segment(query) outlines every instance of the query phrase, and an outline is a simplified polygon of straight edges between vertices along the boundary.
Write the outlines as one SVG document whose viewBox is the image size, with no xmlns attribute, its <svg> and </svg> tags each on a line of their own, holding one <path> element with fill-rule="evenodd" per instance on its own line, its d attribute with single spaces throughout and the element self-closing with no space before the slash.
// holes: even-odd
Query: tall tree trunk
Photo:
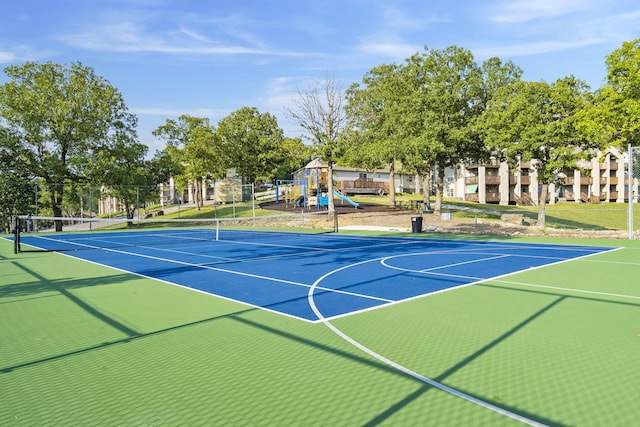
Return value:
<svg viewBox="0 0 640 427">
<path fill-rule="evenodd" d="M 445 171 L 443 167 L 438 166 L 438 174 L 436 182 L 436 198 L 434 212 L 437 216 L 441 214 L 442 206 L 443 192 Z"/>
<path fill-rule="evenodd" d="M 539 202 L 537 226 L 543 228 L 545 227 L 546 223 L 546 207 L 547 199 L 549 191 L 549 184 L 543 183 L 541 186 L 541 190 L 539 196 Z"/>
<path fill-rule="evenodd" d="M 55 184 L 49 186 L 50 198 L 52 205 L 53 217 L 62 217 L 62 204 L 64 188 L 63 184 Z M 54 223 L 56 232 L 62 232 L 63 230 L 62 220 L 55 220 Z"/>
<path fill-rule="evenodd" d="M 131 227 L 133 226 L 133 222 L 135 210 L 135 206 L 130 205 L 128 201 L 126 200 L 124 201 L 125 205 L 125 213 L 127 220 L 127 227 Z"/>
<path fill-rule="evenodd" d="M 424 207 L 425 210 L 431 210 L 430 201 L 431 175 L 431 168 L 427 167 L 424 171 L 421 176 L 422 180 L 422 187 Z"/>
<path fill-rule="evenodd" d="M 395 175 L 395 163 L 392 159 L 389 165 L 389 206 L 393 208 L 396 206 Z"/>
<path fill-rule="evenodd" d="M 202 192 L 201 181 L 196 179 L 193 186 L 194 198 L 196 205 L 196 209 L 198 212 L 201 208 L 202 204 Z"/>
</svg>

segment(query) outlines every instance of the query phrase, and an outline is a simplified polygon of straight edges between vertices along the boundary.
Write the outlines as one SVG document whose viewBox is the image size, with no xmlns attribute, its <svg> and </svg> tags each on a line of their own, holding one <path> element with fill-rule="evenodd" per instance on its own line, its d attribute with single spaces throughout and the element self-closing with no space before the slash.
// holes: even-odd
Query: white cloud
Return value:
<svg viewBox="0 0 640 427">
<path fill-rule="evenodd" d="M 524 43 L 498 46 L 485 48 L 473 49 L 474 57 L 478 60 L 483 60 L 492 57 L 513 57 L 533 55 L 560 51 L 592 45 L 603 41 L 600 39 L 585 39 L 574 41 L 553 41 Z"/>
<path fill-rule="evenodd" d="M 424 43 L 418 44 L 406 40 L 427 40 L 430 29 L 435 25 L 452 22 L 447 16 L 423 12 L 410 14 L 398 8 L 385 5 L 379 9 L 379 19 L 380 23 L 375 32 L 360 37 L 360 41 L 354 48 L 359 55 L 386 58 L 397 61 L 402 60 L 424 49 Z"/>
<path fill-rule="evenodd" d="M 16 55 L 12 52 L 0 51 L 0 63 L 10 63 L 16 60 Z"/>
<path fill-rule="evenodd" d="M 36 50 L 29 46 L 23 45 L 16 46 L 12 46 L 4 51 L 0 50 L 0 64 L 14 64 L 29 61 L 37 61 L 51 56 L 55 53 L 50 50 Z"/>
<path fill-rule="evenodd" d="M 356 46 L 357 49 L 361 54 L 378 56 L 390 58 L 397 60 L 401 60 L 409 57 L 423 49 L 423 46 L 419 45 L 410 44 L 402 42 L 384 41 L 365 41 Z"/>
<path fill-rule="evenodd" d="M 604 39 L 618 42 L 621 40 L 633 40 L 638 38 L 638 21 L 640 21 L 640 10 L 631 12 L 606 16 L 599 16 L 583 27 L 583 31 L 598 35 Z"/>
<path fill-rule="evenodd" d="M 95 51 L 120 52 L 149 52 L 182 55 L 235 55 L 240 54 L 290 56 L 298 56 L 307 55 L 306 53 L 271 50 L 263 46 L 247 46 L 240 44 L 232 44 L 217 42 L 201 34 L 183 27 L 177 31 L 163 34 L 152 34 L 147 32 L 145 26 L 132 22 L 124 22 L 94 27 L 83 32 L 60 36 L 58 39 L 78 48 Z"/>
<path fill-rule="evenodd" d="M 495 5 L 495 12 L 490 19 L 495 22 L 502 23 L 521 23 L 541 19 L 553 18 L 573 13 L 591 10 L 601 4 L 601 0 L 522 0 L 520 1 L 508 0 Z"/>
</svg>

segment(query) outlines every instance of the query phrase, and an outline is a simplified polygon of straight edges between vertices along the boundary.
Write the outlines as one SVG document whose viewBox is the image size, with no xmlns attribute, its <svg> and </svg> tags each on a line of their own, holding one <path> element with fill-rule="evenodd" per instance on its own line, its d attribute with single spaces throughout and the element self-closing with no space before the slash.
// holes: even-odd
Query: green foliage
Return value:
<svg viewBox="0 0 640 427">
<path fill-rule="evenodd" d="M 364 75 L 362 86 L 356 84 L 351 86 L 347 93 L 347 111 L 349 115 L 352 128 L 356 128 L 358 132 L 349 134 L 347 150 L 352 164 L 369 169 L 386 167 L 395 160 L 403 160 L 406 137 L 412 131 L 412 127 L 407 122 L 406 108 L 408 104 L 406 85 L 401 67 L 394 64 L 377 66 Z"/>
<path fill-rule="evenodd" d="M 479 127 L 486 143 L 499 155 L 507 159 L 513 167 L 520 162 L 534 161 L 538 180 L 543 186 L 540 199 L 538 225 L 545 226 L 545 207 L 548 185 L 556 181 L 562 172 L 575 168 L 578 159 L 592 156 L 597 145 L 589 141 L 578 125 L 580 120 L 579 115 L 589 104 L 590 97 L 586 85 L 572 76 L 568 76 L 553 83 L 518 81 L 497 91 L 478 122 Z"/>
<path fill-rule="evenodd" d="M 640 144 L 640 101 L 640 38 L 630 42 L 626 42 L 608 56 L 606 61 L 607 71 L 607 84 L 597 92 L 594 104 L 582 116 L 581 128 L 595 140 L 606 146 L 610 145 L 624 147 L 629 144 L 635 146 Z"/>
<path fill-rule="evenodd" d="M 437 167 L 442 174 L 445 167 L 454 166 L 465 160 L 487 158 L 486 148 L 474 125 L 476 119 L 499 88 L 520 77 L 522 71 L 510 62 L 504 63 L 497 58 L 492 58 L 478 67 L 470 51 L 454 46 L 442 50 L 428 49 L 407 59 L 404 65 L 382 65 L 374 68 L 365 75 L 362 85 L 354 85 L 349 89 L 347 110 L 352 129 L 347 138 L 351 164 L 362 167 L 392 167 L 397 162 L 401 162 L 405 170 L 412 170 L 428 179 L 432 170 Z"/>
<path fill-rule="evenodd" d="M 191 183 L 198 209 L 201 205 L 202 198 L 201 186 L 202 180 L 206 178 L 220 178 L 225 176 L 230 163 L 227 154 L 222 151 L 214 127 L 210 124 L 208 119 L 182 115 L 177 121 L 170 119 L 153 131 L 153 135 L 165 140 L 167 144 L 164 154 L 158 158 L 157 166 L 163 168 L 168 172 L 174 172 L 173 176 L 178 184 L 183 187 Z"/>
<path fill-rule="evenodd" d="M 475 113 L 474 104 L 478 96 L 480 79 L 478 68 L 470 51 L 454 46 L 441 50 L 426 50 L 421 54 L 416 54 L 407 60 L 407 72 L 412 78 L 413 95 L 412 100 L 408 105 L 410 113 L 419 118 L 418 122 L 422 128 L 416 137 L 430 157 L 439 168 L 455 165 L 472 154 L 469 124 Z"/>
<path fill-rule="evenodd" d="M 103 192 L 120 200 L 124 205 L 127 218 L 133 218 L 136 209 L 143 204 L 156 201 L 158 197 L 157 182 L 168 181 L 172 168 L 166 164 L 170 161 L 164 153 L 159 153 L 151 160 L 146 160 L 147 146 L 131 141 L 115 140 L 112 144 L 102 147 L 96 154 L 92 168 L 92 182 L 99 182 L 104 185 Z"/>
<path fill-rule="evenodd" d="M 594 144 L 589 142 L 576 126 L 578 113 L 588 105 L 589 94 L 584 83 L 571 76 L 552 83 L 519 81 L 498 91 L 495 97 L 489 104 L 480 121 L 486 143 L 514 165 L 519 161 L 524 162 L 535 161 L 539 182 L 543 184 L 553 183 L 562 171 L 575 168 L 577 160 L 593 154 L 592 148 L 597 148 Z"/>
<path fill-rule="evenodd" d="M 219 146 L 214 127 L 210 124 L 208 119 L 182 115 L 177 121 L 170 119 L 153 131 L 153 135 L 165 140 L 167 144 L 164 155 L 166 160 L 170 160 L 172 164 L 170 167 L 177 175 L 182 184 L 195 180 L 201 180 L 209 175 L 215 178 L 224 177 L 226 173 L 228 161 L 219 152 Z"/>
<path fill-rule="evenodd" d="M 12 215 L 27 214 L 33 212 L 35 200 L 34 186 L 31 182 L 30 176 L 28 172 L 24 167 L 21 158 L 19 139 L 8 130 L 0 126 L 0 231 L 8 231 Z"/>
<path fill-rule="evenodd" d="M 284 138 L 273 146 L 266 159 L 264 181 L 269 182 L 279 179 L 291 179 L 291 174 L 302 167 L 311 160 L 312 154 L 312 148 L 309 146 L 305 146 L 300 138 Z"/>
<path fill-rule="evenodd" d="M 281 154 L 278 150 L 286 150 L 283 144 L 283 131 L 279 128 L 276 117 L 268 113 L 260 113 L 255 107 L 244 107 L 219 121 L 216 134 L 220 140 L 221 147 L 228 159 L 230 167 L 234 168 L 237 174 L 243 178 L 243 184 L 256 183 L 259 179 L 268 180 L 273 176 L 275 163 L 281 159 Z"/>
<path fill-rule="evenodd" d="M 96 75 L 91 68 L 75 63 L 68 67 L 49 62 L 43 63 L 28 62 L 20 66 L 11 66 L 4 69 L 10 81 L 0 86 L 0 115 L 18 142 L 14 148 L 24 169 L 34 178 L 41 178 L 50 189 L 51 205 L 54 215 L 60 215 L 64 196 L 63 183 L 85 181 L 85 170 L 92 162 L 95 154 L 112 140 L 135 140 L 136 117 L 128 112 L 121 94 L 104 79 Z"/>
</svg>

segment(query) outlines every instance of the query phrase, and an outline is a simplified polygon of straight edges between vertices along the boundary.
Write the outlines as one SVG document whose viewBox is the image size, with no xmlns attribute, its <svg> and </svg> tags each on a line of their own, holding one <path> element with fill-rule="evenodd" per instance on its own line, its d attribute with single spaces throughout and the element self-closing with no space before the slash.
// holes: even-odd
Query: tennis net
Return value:
<svg viewBox="0 0 640 427">
<path fill-rule="evenodd" d="M 66 251 L 127 246 L 158 246 L 200 241 L 251 241 L 269 239 L 275 236 L 292 236 L 302 234 L 317 234 L 338 232 L 337 215 L 330 215 L 325 211 L 319 211 L 244 218 L 154 218 L 150 219 L 134 218 L 84 218 L 41 216 L 16 216 L 13 221 L 14 233 L 14 252 L 34 251 Z"/>
</svg>

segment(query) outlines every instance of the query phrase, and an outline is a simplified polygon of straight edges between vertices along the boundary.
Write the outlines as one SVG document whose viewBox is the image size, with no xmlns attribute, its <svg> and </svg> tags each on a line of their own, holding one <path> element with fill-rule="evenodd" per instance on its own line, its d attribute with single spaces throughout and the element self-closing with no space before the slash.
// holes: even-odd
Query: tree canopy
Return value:
<svg viewBox="0 0 640 427">
<path fill-rule="evenodd" d="M 191 185 L 197 209 L 202 206 L 202 180 L 206 178 L 220 178 L 226 175 L 230 162 L 220 149 L 219 140 L 213 127 L 207 118 L 194 117 L 187 115 L 182 115 L 177 120 L 167 119 L 165 123 L 154 130 L 153 135 L 166 141 L 167 145 L 164 152 L 172 159 L 174 176 L 178 185 L 182 187 Z"/>
<path fill-rule="evenodd" d="M 444 169 L 495 156 L 515 163 L 533 161 L 542 190 L 540 199 L 542 224 L 549 183 L 557 182 L 563 171 L 574 167 L 580 157 L 611 145 L 640 145 L 640 39 L 624 43 L 606 58 L 607 82 L 593 95 L 585 84 L 571 76 L 550 83 L 521 81 L 522 70 L 513 64 L 493 57 L 478 65 L 469 50 L 455 46 L 418 52 L 399 64 L 382 64 L 373 68 L 346 92 L 336 80 L 313 81 L 293 100 L 287 114 L 300 125 L 311 145 L 304 145 L 301 138 L 286 138 L 274 115 L 246 106 L 221 119 L 215 128 L 208 119 L 182 115 L 177 120 L 168 119 L 152 133 L 168 145 L 151 160 L 146 160 L 147 148 L 136 140 L 137 118 L 129 112 L 119 91 L 80 62 L 69 65 L 29 62 L 3 69 L 9 80 L 0 86 L 0 147 L 2 182 L 38 182 L 55 216 L 61 216 L 65 200 L 75 196 L 64 189 L 67 183 L 98 183 L 113 186 L 113 194 L 125 203 L 128 217 L 133 215 L 131 192 L 117 193 L 116 187 L 152 186 L 172 175 L 183 186 L 190 185 L 200 207 L 203 180 L 224 177 L 232 167 L 246 184 L 285 178 L 316 154 L 328 164 L 328 191 L 333 192 L 333 166 L 340 163 L 367 169 L 386 167 L 390 170 L 390 204 L 395 204 L 394 171 L 397 166 L 422 176 L 425 182 L 437 171 L 436 212 L 441 209 Z M 5 219 L 12 212 L 31 211 L 34 198 L 28 186 L 5 188 L 0 203 L 0 216 Z M 136 191 L 137 202 L 155 196 Z M 11 202 L 24 199 L 30 201 L 10 206 Z M 329 197 L 329 210 L 333 212 L 333 197 Z"/>
<path fill-rule="evenodd" d="M 220 141 L 220 146 L 228 161 L 229 167 L 234 168 L 237 174 L 242 177 L 244 184 L 253 184 L 260 180 L 269 180 L 273 177 L 274 167 L 274 161 L 278 160 L 277 152 L 281 148 L 285 134 L 278 125 L 276 117 L 269 113 L 260 113 L 256 107 L 244 107 L 219 120 L 216 133 Z"/>
<path fill-rule="evenodd" d="M 623 43 L 621 47 L 613 51 L 606 59 L 607 74 L 606 85 L 596 92 L 596 98 L 593 106 L 582 114 L 580 126 L 590 137 L 604 145 L 623 147 L 629 144 L 633 146 L 640 145 L 640 95 L 640 38 L 633 41 Z"/>
<path fill-rule="evenodd" d="M 388 166 L 391 172 L 391 182 L 395 163 L 401 163 L 406 170 L 414 171 L 428 181 L 434 168 L 438 170 L 436 211 L 440 210 L 445 167 L 455 166 L 466 160 L 487 157 L 484 143 L 475 130 L 474 123 L 498 88 L 520 78 L 521 70 L 510 62 L 504 63 L 497 58 L 492 58 L 478 67 L 470 51 L 455 46 L 442 49 L 428 49 L 409 58 L 401 65 L 381 65 L 366 73 L 362 85 L 353 85 L 348 92 L 348 111 L 354 131 L 350 133 L 349 143 L 358 154 L 350 161 L 365 167 Z M 428 188 L 424 199 L 428 203 Z"/>
<path fill-rule="evenodd" d="M 28 62 L 23 65 L 4 68 L 10 81 L 0 86 L 0 115 L 9 130 L 17 139 L 16 149 L 21 155 L 20 161 L 33 178 L 40 178 L 49 188 L 52 209 L 55 216 L 60 216 L 64 195 L 64 183 L 86 180 L 86 169 L 91 167 L 93 154 L 111 140 L 131 141 L 135 140 L 136 117 L 128 111 L 121 94 L 104 79 L 96 75 L 91 68 L 75 63 L 68 67 L 49 62 L 45 63 Z M 56 229 L 61 229 L 61 224 L 57 221 Z"/>
<path fill-rule="evenodd" d="M 409 90 L 410 86 L 402 67 L 394 64 L 376 66 L 364 75 L 362 85 L 356 84 L 352 85 L 347 92 L 347 104 L 346 108 L 349 118 L 351 130 L 345 137 L 345 154 L 350 164 L 368 169 L 385 167 L 389 169 L 389 205 L 395 207 L 395 163 L 407 164 L 408 141 L 417 128 L 411 121 L 412 116 L 407 112 L 411 102 Z"/>
<path fill-rule="evenodd" d="M 592 155 L 596 145 L 588 140 L 578 129 L 578 113 L 589 105 L 589 94 L 587 86 L 581 81 L 569 76 L 552 83 L 519 81 L 499 89 L 489 103 L 479 122 L 485 142 L 501 158 L 506 158 L 514 167 L 520 162 L 534 161 L 538 182 L 542 184 L 539 200 L 538 226 L 545 226 L 545 205 L 547 201 L 549 184 L 557 182 L 564 171 L 575 168 L 577 160 Z"/>
</svg>

